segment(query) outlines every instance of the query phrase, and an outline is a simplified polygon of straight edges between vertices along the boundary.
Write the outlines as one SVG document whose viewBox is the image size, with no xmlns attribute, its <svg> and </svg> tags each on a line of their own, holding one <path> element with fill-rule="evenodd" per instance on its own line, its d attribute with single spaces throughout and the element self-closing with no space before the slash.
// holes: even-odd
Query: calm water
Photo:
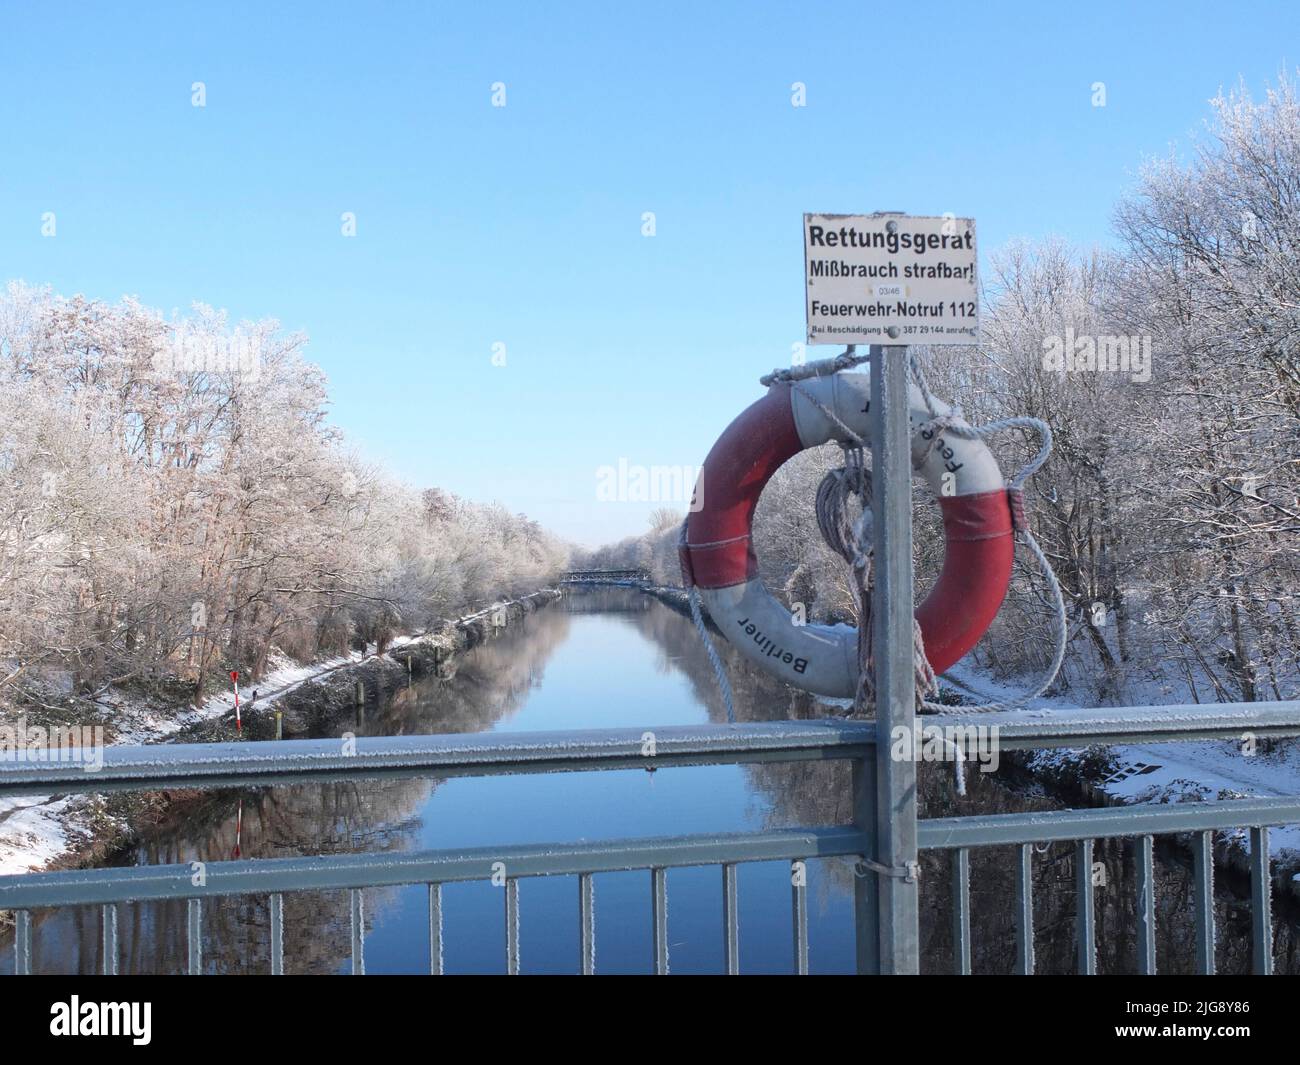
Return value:
<svg viewBox="0 0 1300 1065">
<path fill-rule="evenodd" d="M 743 830 L 847 822 L 848 764 L 797 763 L 443 780 L 374 781 L 211 793 L 180 822 L 154 826 L 125 861 L 143 864 L 541 842 Z M 370 734 L 548 730 L 599 726 L 633 727 L 725 721 L 711 671 L 690 622 L 632 590 L 578 591 L 466 656 L 454 677 L 391 692 L 357 731 Z M 792 971 L 790 867 L 781 861 L 739 867 L 741 966 L 747 972 Z M 595 876 L 597 972 L 640 973 L 652 970 L 650 873 L 634 872 Z M 717 972 L 723 967 L 721 871 L 711 867 L 668 871 L 669 939 L 673 972 Z M 577 879 L 553 876 L 520 883 L 522 971 L 573 973 L 579 965 Z M 475 882 L 443 887 L 444 959 L 448 972 L 496 973 L 505 971 L 504 890 Z M 427 891 L 414 887 L 365 891 L 367 972 L 428 972 Z M 350 966 L 348 897 L 341 892 L 285 896 L 285 958 L 288 972 L 343 972 Z M 852 871 L 844 860 L 808 862 L 809 934 L 813 972 L 852 971 Z M 265 897 L 204 901 L 205 963 L 212 972 L 268 972 L 269 916 Z M 995 848 L 972 855 L 975 971 L 1008 972 L 1012 957 L 1010 850 Z M 185 962 L 185 903 L 123 904 L 118 911 L 122 971 L 182 972 Z M 1035 861 L 1037 947 L 1040 971 L 1072 969 L 1072 847 L 1042 852 Z M 1098 844 L 1097 859 L 1107 864 L 1107 886 L 1097 891 L 1099 960 L 1102 971 L 1132 969 L 1133 871 L 1128 846 Z M 38 972 L 97 971 L 101 952 L 98 908 L 38 913 L 33 956 Z M 976 774 L 966 799 L 956 797 L 948 770 L 922 766 L 923 815 L 1043 808 L 1052 805 Z M 1186 863 L 1172 850 L 1159 860 L 1160 958 L 1168 971 L 1188 970 L 1192 935 Z M 748 669 L 724 648 L 742 720 L 822 716 L 810 700 Z M 923 879 L 924 968 L 943 972 L 951 963 L 946 856 L 931 855 Z M 1225 972 L 1249 967 L 1247 904 L 1225 886 L 1219 893 L 1220 966 Z M 1279 918 L 1276 953 L 1279 970 L 1299 970 L 1294 926 Z M 12 951 L 5 951 L 0 968 L 12 968 Z"/>
</svg>

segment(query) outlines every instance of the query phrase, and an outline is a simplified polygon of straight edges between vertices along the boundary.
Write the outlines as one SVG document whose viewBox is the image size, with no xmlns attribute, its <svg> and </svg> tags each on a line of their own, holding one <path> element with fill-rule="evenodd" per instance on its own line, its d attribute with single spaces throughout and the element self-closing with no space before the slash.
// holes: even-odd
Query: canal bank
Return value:
<svg viewBox="0 0 1300 1065">
<path fill-rule="evenodd" d="M 501 635 L 527 615 L 561 598 L 558 589 L 547 588 L 445 620 L 430 631 L 398 636 L 382 648 L 372 645 L 363 650 L 305 665 L 281 659 L 265 676 L 244 686 L 241 727 L 237 727 L 233 693 L 221 693 L 187 709 L 112 689 L 97 699 L 109 743 L 122 744 L 274 740 L 278 727 L 284 737 L 317 735 L 390 697 L 402 684 L 431 675 L 452 676 L 465 653 Z M 0 875 L 32 871 L 93 867 L 133 844 L 142 833 L 181 815 L 204 800 L 204 792 L 174 791 L 157 793 L 0 798 Z M 0 929 L 7 924 L 8 915 L 0 911 Z M 259 696 L 250 706 L 249 699 L 255 690 Z M 66 708 L 50 706 L 52 713 Z"/>
</svg>

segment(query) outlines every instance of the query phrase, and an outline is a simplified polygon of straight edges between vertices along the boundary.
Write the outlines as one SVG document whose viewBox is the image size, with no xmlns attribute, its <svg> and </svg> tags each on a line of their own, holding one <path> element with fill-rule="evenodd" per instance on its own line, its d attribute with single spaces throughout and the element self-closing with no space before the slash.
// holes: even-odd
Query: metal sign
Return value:
<svg viewBox="0 0 1300 1065">
<path fill-rule="evenodd" d="M 970 345 L 978 343 L 979 302 L 977 297 L 975 224 L 973 219 L 880 213 L 869 215 L 804 214 L 807 339 L 809 344 L 915 344 Z"/>
</svg>

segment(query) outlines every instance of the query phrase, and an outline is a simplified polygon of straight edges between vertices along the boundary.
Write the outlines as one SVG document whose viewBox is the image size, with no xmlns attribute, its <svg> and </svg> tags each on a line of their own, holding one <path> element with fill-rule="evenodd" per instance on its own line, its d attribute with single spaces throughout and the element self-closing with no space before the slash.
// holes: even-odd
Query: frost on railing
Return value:
<svg viewBox="0 0 1300 1065">
<path fill-rule="evenodd" d="M 352 972 L 365 971 L 365 889 L 427 884 L 430 971 L 443 972 L 443 884 L 472 881 L 501 883 L 507 972 L 521 970 L 519 882 L 532 877 L 575 876 L 580 920 L 576 953 L 580 972 L 596 973 L 595 875 L 641 869 L 649 875 L 654 970 L 670 969 L 668 870 L 687 867 L 719 866 L 725 972 L 739 973 L 741 945 L 737 868 L 742 863 L 784 861 L 790 868 L 792 954 L 796 973 L 809 972 L 806 863 L 824 858 L 858 858 L 853 890 L 859 972 L 878 971 L 882 946 L 875 938 L 882 876 L 897 875 L 874 855 L 876 749 L 873 722 L 833 720 L 527 734 L 365 738 L 346 756 L 332 740 L 107 749 L 100 777 L 54 765 L 34 766 L 0 762 L 0 794 L 58 790 L 149 790 L 172 785 L 297 784 L 305 779 L 400 775 L 448 776 L 830 759 L 846 759 L 854 764 L 852 824 L 751 832 L 391 853 L 205 862 L 199 880 L 189 864 L 64 871 L 0 877 L 0 909 L 14 912 L 14 971 L 32 972 L 33 910 L 69 906 L 100 907 L 104 973 L 118 972 L 117 904 L 127 901 L 185 899 L 188 972 L 202 973 L 204 899 L 260 895 L 270 902 L 270 972 L 284 973 L 284 894 L 336 890 L 348 891 Z M 1300 796 L 926 819 L 918 822 L 917 850 L 952 853 L 953 971 L 971 972 L 970 855 L 975 848 L 1015 846 L 1015 968 L 1029 974 L 1035 967 L 1033 874 L 1035 846 L 1073 843 L 1077 971 L 1096 972 L 1096 934 L 1092 850 L 1095 840 L 1134 839 L 1137 869 L 1136 952 L 1139 972 L 1156 971 L 1153 838 L 1191 833 L 1196 964 L 1200 972 L 1214 972 L 1213 831 L 1249 829 L 1252 966 L 1257 973 L 1272 972 L 1272 932 L 1269 827 L 1300 823 Z M 1006 746 L 1049 748 L 1139 738 L 1161 741 L 1219 736 L 1300 734 L 1300 703 L 1270 703 L 1168 708 L 1143 707 L 1059 712 L 1020 711 L 983 716 Z M 944 716 L 929 715 L 923 722 L 942 728 Z M 747 935 L 772 935 L 763 927 Z"/>
</svg>

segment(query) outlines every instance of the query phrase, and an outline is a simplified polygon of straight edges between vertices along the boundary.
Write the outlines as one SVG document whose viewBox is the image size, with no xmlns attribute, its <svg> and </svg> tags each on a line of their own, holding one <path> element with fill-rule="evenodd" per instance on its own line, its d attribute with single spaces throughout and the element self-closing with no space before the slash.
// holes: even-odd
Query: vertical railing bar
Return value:
<svg viewBox="0 0 1300 1065">
<path fill-rule="evenodd" d="M 968 848 L 958 848 L 953 852 L 952 869 L 952 931 L 954 958 L 954 973 L 960 975 L 971 975 L 971 928 L 969 894 L 970 857 Z"/>
<path fill-rule="evenodd" d="M 794 949 L 795 971 L 797 975 L 807 975 L 809 970 L 808 926 L 806 875 L 806 861 L 796 859 L 791 866 L 793 939 Z"/>
<path fill-rule="evenodd" d="M 875 812 L 878 799 L 877 775 L 874 748 L 866 757 L 854 761 L 852 769 L 853 813 L 854 826 L 864 835 L 864 853 L 854 865 L 854 890 L 853 894 L 856 972 L 860 975 L 877 975 L 881 974 L 880 955 L 880 908 L 878 878 L 860 859 L 876 854 L 877 825 Z"/>
<path fill-rule="evenodd" d="M 202 971 L 202 904 L 199 898 L 189 898 L 187 902 L 187 925 L 188 975 L 200 975 Z"/>
<path fill-rule="evenodd" d="M 595 922 L 594 899 L 594 879 L 592 874 L 581 874 L 579 878 L 579 906 L 580 928 L 581 970 L 582 975 L 595 975 Z"/>
<path fill-rule="evenodd" d="M 364 900 L 363 889 L 354 888 L 350 890 L 351 975 L 365 975 L 364 940 Z"/>
<path fill-rule="evenodd" d="M 119 971 L 118 950 L 118 908 L 116 903 L 110 903 L 102 905 L 102 975 L 118 975 Z"/>
<path fill-rule="evenodd" d="M 428 918 L 430 961 L 430 975 L 444 975 L 442 898 L 441 884 L 431 882 L 428 886 Z"/>
<path fill-rule="evenodd" d="M 876 739 L 875 752 L 878 788 L 876 862 L 889 870 L 888 875 L 877 875 L 880 913 L 880 965 L 884 973 L 908 975 L 919 973 L 919 860 L 917 846 L 917 764 L 912 758 L 893 758 L 895 732 L 915 733 L 915 687 L 911 479 L 911 438 L 907 347 L 890 345 L 870 348 L 870 443 L 874 473 L 872 534 L 875 560 L 875 583 L 872 592 L 872 643 L 875 666 Z"/>
<path fill-rule="evenodd" d="M 284 975 L 283 913 L 283 895 L 279 893 L 272 893 L 269 900 L 270 908 L 270 949 L 271 971 L 272 975 Z"/>
<path fill-rule="evenodd" d="M 15 975 L 32 975 L 32 927 L 30 910 L 16 910 L 15 915 L 15 938 L 14 942 L 15 958 Z"/>
<path fill-rule="evenodd" d="M 1250 873 L 1252 920 L 1252 972 L 1257 975 L 1273 975 L 1270 860 L 1269 845 L 1269 831 L 1267 827 L 1251 828 L 1250 838 L 1251 842 Z"/>
<path fill-rule="evenodd" d="M 1154 873 L 1153 836 L 1145 835 L 1136 840 L 1137 862 L 1136 936 L 1137 942 L 1137 965 L 1139 973 L 1146 975 L 1156 975 L 1156 967 Z"/>
<path fill-rule="evenodd" d="M 669 958 L 667 924 L 666 868 L 653 868 L 652 873 L 652 916 L 655 974 L 666 976 L 669 972 Z"/>
<path fill-rule="evenodd" d="M 1076 890 L 1076 972 L 1081 975 L 1096 975 L 1095 924 L 1095 896 L 1092 880 L 1094 841 L 1089 838 L 1076 842 L 1075 882 Z"/>
<path fill-rule="evenodd" d="M 737 868 L 735 864 L 724 864 L 722 868 L 723 876 L 723 910 L 725 970 L 727 975 L 739 975 L 738 891 Z"/>
<path fill-rule="evenodd" d="M 1018 857 L 1015 894 L 1015 913 L 1017 952 L 1015 972 L 1021 975 L 1033 975 L 1035 966 L 1034 947 L 1034 927 L 1032 885 L 1032 844 L 1020 844 Z"/>
<path fill-rule="evenodd" d="M 1198 972 L 1205 975 L 1213 975 L 1216 969 L 1215 948 L 1215 924 L 1214 905 L 1213 834 L 1211 830 L 1196 832 L 1193 837 L 1193 858 L 1194 900 L 1196 943 L 1196 963 Z"/>
<path fill-rule="evenodd" d="M 514 878 L 507 878 L 505 884 L 506 957 L 506 967 L 507 975 L 518 975 L 520 970 L 519 913 L 518 880 Z"/>
</svg>

